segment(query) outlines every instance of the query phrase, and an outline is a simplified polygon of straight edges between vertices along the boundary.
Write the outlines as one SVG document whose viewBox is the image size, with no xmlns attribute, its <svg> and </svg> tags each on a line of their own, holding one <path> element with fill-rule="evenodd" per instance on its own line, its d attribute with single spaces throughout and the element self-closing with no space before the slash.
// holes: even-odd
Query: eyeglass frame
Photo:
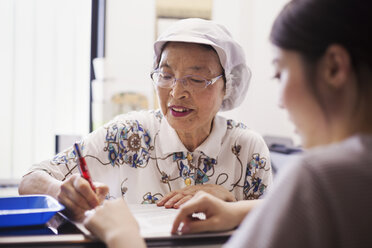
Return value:
<svg viewBox="0 0 372 248">
<path fill-rule="evenodd" d="M 159 71 L 161 70 L 159 69 L 155 70 L 150 73 L 150 76 L 152 80 L 155 85 L 161 88 L 173 88 L 177 81 L 180 79 L 184 87 L 188 85 L 185 85 L 186 80 L 183 80 L 188 77 L 195 76 L 204 79 L 205 81 L 206 82 L 204 87 L 199 87 L 202 89 L 204 89 L 218 81 L 220 78 L 224 76 L 224 74 L 222 74 L 213 78 L 209 80 L 203 77 L 204 76 L 195 75 L 189 74 L 191 75 L 186 75 L 180 78 L 177 78 L 169 73 Z M 160 73 L 167 74 L 173 77 L 173 81 L 171 86 L 169 87 L 163 87 L 158 85 L 155 81 L 153 77 L 153 75 L 156 73 Z"/>
</svg>

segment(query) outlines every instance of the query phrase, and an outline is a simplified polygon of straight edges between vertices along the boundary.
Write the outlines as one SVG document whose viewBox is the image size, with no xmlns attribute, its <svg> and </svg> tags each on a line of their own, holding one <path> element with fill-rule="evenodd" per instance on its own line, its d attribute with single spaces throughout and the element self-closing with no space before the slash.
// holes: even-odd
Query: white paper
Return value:
<svg viewBox="0 0 372 248">
<path fill-rule="evenodd" d="M 179 211 L 178 209 L 167 209 L 164 207 L 157 207 L 156 204 L 129 204 L 128 206 L 138 223 L 140 228 L 140 232 L 141 236 L 145 239 L 160 238 L 175 238 L 179 237 L 186 238 L 210 237 L 229 236 L 233 233 L 233 230 L 229 231 L 219 232 L 199 233 L 199 234 L 182 235 L 180 236 L 171 234 L 171 229 L 175 218 Z M 87 237 L 92 237 L 92 234 L 86 229 L 82 223 L 73 222 Z M 192 217 L 198 218 L 204 220 L 206 217 L 204 213 L 194 213 Z M 86 216 L 94 213 L 94 209 L 86 212 Z M 122 223 L 125 224 L 125 221 Z"/>
<path fill-rule="evenodd" d="M 171 230 L 173 222 L 179 210 L 175 209 L 167 209 L 164 207 L 157 207 L 156 204 L 129 204 L 128 206 L 138 223 L 140 227 L 140 233 L 143 238 L 160 237 L 167 237 L 171 236 Z M 84 235 L 92 237 L 92 234 L 85 227 L 82 223 L 72 221 Z M 85 213 L 86 216 L 93 214 L 96 210 L 90 210 Z"/>
<path fill-rule="evenodd" d="M 171 208 L 172 209 L 167 209 L 164 207 L 157 207 L 156 204 L 136 204 L 128 206 L 139 224 L 141 236 L 145 238 L 152 237 L 167 237 L 171 236 L 171 230 L 173 222 L 179 210 Z"/>
</svg>

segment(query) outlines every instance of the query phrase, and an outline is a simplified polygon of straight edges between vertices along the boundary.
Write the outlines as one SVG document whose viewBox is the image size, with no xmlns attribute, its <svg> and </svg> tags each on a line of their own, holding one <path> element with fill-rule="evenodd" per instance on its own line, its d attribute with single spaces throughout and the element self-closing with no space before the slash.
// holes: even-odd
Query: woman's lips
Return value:
<svg viewBox="0 0 372 248">
<path fill-rule="evenodd" d="M 171 113 L 174 117 L 183 117 L 188 115 L 194 110 L 181 106 L 170 106 L 169 109 Z"/>
</svg>

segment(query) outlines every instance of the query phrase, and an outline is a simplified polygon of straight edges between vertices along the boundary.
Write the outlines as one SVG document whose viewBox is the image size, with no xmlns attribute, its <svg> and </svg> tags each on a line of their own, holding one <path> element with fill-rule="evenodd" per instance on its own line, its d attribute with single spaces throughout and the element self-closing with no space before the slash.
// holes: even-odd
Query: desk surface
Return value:
<svg viewBox="0 0 372 248">
<path fill-rule="evenodd" d="M 62 235 L 44 235 L 26 236 L 0 237 L 0 247 L 51 247 L 55 248 L 70 247 L 98 247 L 96 248 L 106 247 L 103 243 L 97 240 L 92 240 L 88 238 L 81 234 L 66 234 Z M 195 247 L 214 248 L 221 247 L 228 239 L 224 237 L 213 238 L 209 237 L 208 238 L 188 239 L 178 239 L 172 240 L 170 239 L 146 240 L 147 247 Z"/>
<path fill-rule="evenodd" d="M 45 226 L 22 228 L 0 229 L 0 247 L 55 247 L 59 248 L 66 247 L 98 247 L 96 248 L 106 247 L 103 243 L 96 239 L 87 237 L 74 225 L 60 215 L 56 214 Z M 148 247 L 193 247 L 214 248 L 221 247 L 227 240 L 232 232 L 225 233 L 207 234 L 201 234 L 189 236 L 178 236 L 161 238 L 161 237 L 144 239 Z M 46 234 L 37 234 L 40 231 Z M 44 230 L 50 230 L 47 232 Z"/>
<path fill-rule="evenodd" d="M 82 234 L 64 234 L 62 235 L 43 235 L 21 236 L 12 236 L 0 237 L 0 247 L 58 247 L 56 248 L 63 247 L 98 247 L 96 248 L 106 247 L 103 243 L 97 240 L 90 239 L 86 237 Z M 220 247 L 227 241 L 228 237 L 199 237 L 195 239 L 186 238 L 186 239 L 181 238 L 177 239 L 154 239 L 146 240 L 147 247 L 194 247 L 215 248 Z"/>
</svg>

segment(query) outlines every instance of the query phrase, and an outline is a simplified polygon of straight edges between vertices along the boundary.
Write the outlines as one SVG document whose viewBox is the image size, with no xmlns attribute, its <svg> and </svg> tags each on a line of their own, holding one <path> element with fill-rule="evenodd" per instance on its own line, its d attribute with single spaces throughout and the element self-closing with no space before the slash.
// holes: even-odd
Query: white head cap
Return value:
<svg viewBox="0 0 372 248">
<path fill-rule="evenodd" d="M 163 33 L 160 36 L 154 44 L 155 58 L 155 67 L 157 67 L 160 60 L 162 49 L 165 43 L 173 41 L 176 42 L 184 42 L 202 44 L 206 44 L 212 46 L 218 54 L 220 61 L 225 73 L 226 83 L 226 93 L 220 109 L 222 111 L 227 111 L 239 106 L 246 96 L 251 76 L 250 71 L 245 62 L 245 55 L 243 49 L 236 41 L 232 39 L 231 35 L 225 27 L 212 21 L 196 18 L 191 18 L 189 19 L 184 19 L 176 22 Z"/>
</svg>

